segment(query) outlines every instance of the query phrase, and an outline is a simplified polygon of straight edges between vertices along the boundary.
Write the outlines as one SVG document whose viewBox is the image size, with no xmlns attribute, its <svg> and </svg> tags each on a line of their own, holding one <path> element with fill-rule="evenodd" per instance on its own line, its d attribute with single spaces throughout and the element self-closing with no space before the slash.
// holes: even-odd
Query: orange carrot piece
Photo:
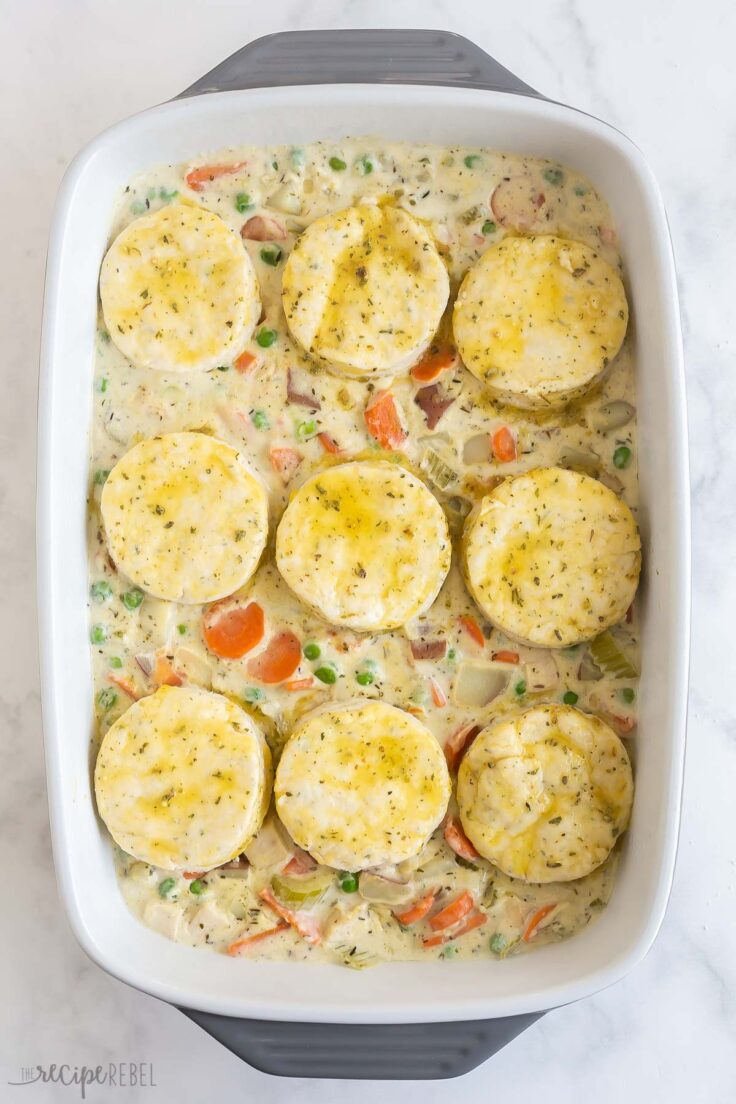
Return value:
<svg viewBox="0 0 736 1104">
<path fill-rule="evenodd" d="M 516 441 L 510 429 L 506 426 L 501 426 L 492 436 L 492 449 L 495 459 L 500 462 L 508 462 L 516 459 L 517 454 Z"/>
<path fill-rule="evenodd" d="M 394 396 L 389 390 L 377 391 L 365 408 L 364 415 L 366 426 L 371 436 L 386 450 L 395 450 L 405 439 L 407 434 L 401 423 L 399 412 Z"/>
<path fill-rule="evenodd" d="M 464 922 L 452 932 L 444 932 L 428 937 L 423 940 L 423 946 L 428 947 L 436 946 L 453 940 L 483 925 L 487 922 L 487 916 L 479 911 L 470 914 Z"/>
<path fill-rule="evenodd" d="M 237 956 L 242 949 L 258 943 L 272 936 L 288 929 L 290 925 L 286 921 L 282 921 L 273 927 L 268 929 L 244 936 L 230 944 L 227 949 L 227 954 L 231 956 Z"/>
<path fill-rule="evenodd" d="M 283 869 L 283 873 L 289 875 L 299 875 L 308 873 L 315 869 L 317 864 L 308 852 L 299 849 L 288 862 Z"/>
<path fill-rule="evenodd" d="M 246 161 L 230 164 L 214 164 L 201 166 L 190 171 L 185 177 L 187 185 L 194 191 L 199 192 L 203 191 L 207 185 L 220 177 L 238 172 L 246 166 Z"/>
<path fill-rule="evenodd" d="M 428 681 L 429 681 L 433 703 L 438 708 L 443 708 L 447 703 L 447 698 L 442 688 L 433 677 L 429 677 Z"/>
<path fill-rule="evenodd" d="M 492 653 L 492 660 L 500 662 L 514 664 L 518 664 L 520 660 L 519 654 L 513 651 L 501 650 L 496 652 Z"/>
<path fill-rule="evenodd" d="M 106 676 L 108 680 L 114 684 L 135 701 L 139 700 L 140 695 L 131 681 L 125 675 L 117 675 L 112 671 L 108 671 Z"/>
<path fill-rule="evenodd" d="M 168 656 L 164 654 L 157 654 L 154 667 L 151 677 L 153 682 L 158 686 L 166 685 L 171 686 L 181 686 L 183 683 L 181 676 L 177 673 Z"/>
<path fill-rule="evenodd" d="M 471 892 L 466 890 L 436 914 L 429 921 L 430 928 L 434 931 L 441 931 L 454 925 L 474 909 L 475 903 Z"/>
<path fill-rule="evenodd" d="M 425 918 L 431 909 L 436 896 L 436 891 L 433 890 L 425 896 L 417 901 L 402 913 L 395 912 L 394 915 L 398 922 L 404 926 L 410 926 Z"/>
<path fill-rule="evenodd" d="M 272 466 L 275 471 L 280 474 L 285 483 L 288 483 L 299 467 L 302 461 L 302 457 L 300 453 L 293 449 L 288 447 L 272 447 L 269 452 L 269 459 Z"/>
<path fill-rule="evenodd" d="M 265 619 L 262 607 L 258 603 L 252 602 L 245 607 L 236 606 L 213 618 L 213 613 L 220 608 L 221 603 L 217 603 L 206 611 L 203 620 L 203 636 L 208 649 L 214 654 L 222 658 L 239 659 L 254 648 L 262 640 L 265 629 Z"/>
<path fill-rule="evenodd" d="M 455 817 L 448 817 L 443 830 L 444 837 L 448 845 L 458 856 L 468 861 L 472 862 L 480 857 L 477 851 L 465 834 L 461 826 L 459 819 Z"/>
<path fill-rule="evenodd" d="M 241 373 L 247 373 L 253 369 L 259 361 L 259 357 L 246 350 L 237 357 L 234 362 L 234 366 L 237 371 Z"/>
<path fill-rule="evenodd" d="M 259 896 L 264 901 L 284 920 L 289 924 L 304 938 L 311 944 L 315 945 L 321 943 L 321 934 L 316 924 L 316 919 L 305 914 L 292 911 L 278 901 L 270 889 L 266 887 L 260 891 Z"/>
<path fill-rule="evenodd" d="M 249 661 L 247 667 L 247 671 L 250 676 L 266 684 L 276 684 L 284 681 L 292 675 L 299 665 L 301 658 L 301 646 L 298 638 L 291 631 L 285 630 L 272 637 L 264 651 Z"/>
<path fill-rule="evenodd" d="M 445 756 L 449 769 L 455 773 L 464 754 L 480 731 L 480 725 L 465 725 L 460 727 L 447 738 L 444 747 Z"/>
<path fill-rule="evenodd" d="M 284 685 L 284 689 L 291 692 L 298 692 L 310 688 L 314 682 L 312 676 L 288 681 Z"/>
<path fill-rule="evenodd" d="M 464 615 L 459 617 L 459 623 L 475 643 L 482 647 L 485 643 L 485 639 L 481 628 L 476 619 L 469 615 Z"/>
<path fill-rule="evenodd" d="M 192 881 L 204 876 L 205 871 L 183 871 L 182 875 L 185 880 Z"/>
<path fill-rule="evenodd" d="M 329 433 L 323 431 L 317 435 L 320 442 L 325 451 L 334 455 L 340 455 L 343 451 L 334 439 Z"/>
<path fill-rule="evenodd" d="M 427 383 L 435 381 L 446 369 L 455 367 L 458 362 L 456 349 L 450 344 L 437 346 L 431 346 L 418 363 L 413 366 L 410 372 L 413 379 L 418 382 Z"/>
<path fill-rule="evenodd" d="M 525 926 L 522 937 L 523 941 L 528 942 L 534 937 L 541 922 L 544 918 L 556 908 L 556 903 L 552 903 L 541 907 L 532 914 Z"/>
</svg>

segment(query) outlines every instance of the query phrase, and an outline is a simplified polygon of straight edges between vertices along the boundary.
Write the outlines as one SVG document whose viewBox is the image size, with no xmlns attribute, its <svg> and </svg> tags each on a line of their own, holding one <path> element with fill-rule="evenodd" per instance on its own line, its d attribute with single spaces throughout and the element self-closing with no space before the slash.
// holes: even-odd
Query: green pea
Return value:
<svg viewBox="0 0 736 1104">
<path fill-rule="evenodd" d="M 99 602 L 103 602 L 109 599 L 112 594 L 112 590 L 109 584 L 103 579 L 92 584 L 90 588 L 90 593 L 92 598 Z"/>
<path fill-rule="evenodd" d="M 374 676 L 372 672 L 368 670 L 361 670 L 356 673 L 356 680 L 359 685 L 364 686 L 371 685 L 374 680 Z"/>
<path fill-rule="evenodd" d="M 359 880 L 359 875 L 351 872 L 341 872 L 338 877 L 341 890 L 346 893 L 353 893 L 358 890 Z"/>
<path fill-rule="evenodd" d="M 100 690 L 97 696 L 97 702 L 99 707 L 106 712 L 114 706 L 118 699 L 117 692 L 111 688 L 105 688 Z"/>
<path fill-rule="evenodd" d="M 206 884 L 200 879 L 195 879 L 190 884 L 189 888 L 190 892 L 196 896 L 202 895 L 206 889 Z"/>
<path fill-rule="evenodd" d="M 95 485 L 102 486 L 106 481 L 110 473 L 109 470 L 102 469 L 98 469 L 94 475 L 94 481 Z"/>
<path fill-rule="evenodd" d="M 526 683 L 523 679 L 515 683 L 514 690 L 517 696 L 523 696 L 526 692 Z"/>
<path fill-rule="evenodd" d="M 506 938 L 503 934 L 496 932 L 490 937 L 489 944 L 491 952 L 496 955 L 500 955 L 506 949 L 508 942 Z"/>
<path fill-rule="evenodd" d="M 250 196 L 246 193 L 242 192 L 236 195 L 235 200 L 235 207 L 239 213 L 243 213 L 254 206 Z"/>
<path fill-rule="evenodd" d="M 90 632 L 90 641 L 94 644 L 99 644 L 104 643 L 107 638 L 107 629 L 103 624 L 97 623 L 92 626 Z"/>
<path fill-rule="evenodd" d="M 624 469 L 628 467 L 632 458 L 632 451 L 627 445 L 620 445 L 615 450 L 613 456 L 613 463 L 617 469 Z"/>
<path fill-rule="evenodd" d="M 497 227 L 495 222 L 491 220 L 487 220 L 483 223 L 482 230 L 482 235 L 488 235 L 493 233 L 496 231 Z"/>
<path fill-rule="evenodd" d="M 314 642 L 309 642 L 304 646 L 303 651 L 306 658 L 311 661 L 319 658 L 321 654 L 321 650 L 318 644 Z"/>
<path fill-rule="evenodd" d="M 138 587 L 134 587 L 123 593 L 122 598 L 123 603 L 128 610 L 134 610 L 140 607 L 144 598 L 143 592 Z"/>
<path fill-rule="evenodd" d="M 255 410 L 250 413 L 251 421 L 255 428 L 262 430 L 269 430 L 269 421 L 265 412 L 260 410 Z"/>
<path fill-rule="evenodd" d="M 306 422 L 302 422 L 297 425 L 296 431 L 296 435 L 299 441 L 304 442 L 314 436 L 317 431 L 317 424 L 315 420 L 311 420 Z"/>
<path fill-rule="evenodd" d="M 450 648 L 447 653 L 447 659 L 452 662 L 456 661 L 457 653 L 455 648 Z"/>
<path fill-rule="evenodd" d="M 465 165 L 468 169 L 473 169 L 477 163 L 481 160 L 480 155 L 476 154 L 471 154 L 465 156 L 463 160 Z"/>
<path fill-rule="evenodd" d="M 630 687 L 623 687 L 620 692 L 621 699 L 627 704 L 631 704 L 635 699 L 636 694 L 634 689 Z"/>
<path fill-rule="evenodd" d="M 364 155 L 355 162 L 355 170 L 359 175 L 364 176 L 371 174 L 374 170 L 374 166 L 372 161 L 368 155 Z"/>
<path fill-rule="evenodd" d="M 159 895 L 163 898 L 167 897 L 176 884 L 176 880 L 169 876 L 159 883 L 158 890 Z"/>
<path fill-rule="evenodd" d="M 559 169 L 549 168 L 543 171 L 543 178 L 549 183 L 556 186 L 560 186 L 564 180 L 564 173 Z"/>
<path fill-rule="evenodd" d="M 277 332 L 267 328 L 262 328 L 255 337 L 258 345 L 263 348 L 269 348 L 274 344 L 277 338 Z"/>
<path fill-rule="evenodd" d="M 573 691 L 568 690 L 564 694 L 562 699 L 564 704 L 568 705 L 573 706 L 578 702 L 578 694 Z"/>
<path fill-rule="evenodd" d="M 282 249 L 277 245 L 263 247 L 260 251 L 260 256 L 264 263 L 272 267 L 276 267 L 280 262 L 282 255 Z"/>
<path fill-rule="evenodd" d="M 337 673 L 334 667 L 332 666 L 323 665 L 315 670 L 315 677 L 325 684 L 330 685 L 334 684 L 337 679 Z"/>
<path fill-rule="evenodd" d="M 259 687 L 246 687 L 242 695 L 245 702 L 253 704 L 264 700 L 265 696 L 264 692 Z"/>
<path fill-rule="evenodd" d="M 182 623 L 177 626 L 178 633 L 182 636 L 186 635 L 187 631 L 187 626 Z"/>
<path fill-rule="evenodd" d="M 118 669 L 122 668 L 122 661 L 121 657 L 111 656 L 108 661 L 110 667 L 114 669 Z"/>
<path fill-rule="evenodd" d="M 337 172 L 341 172 L 345 170 L 347 166 L 345 161 L 338 157 L 334 156 L 329 158 L 329 165 L 333 170 Z"/>
</svg>

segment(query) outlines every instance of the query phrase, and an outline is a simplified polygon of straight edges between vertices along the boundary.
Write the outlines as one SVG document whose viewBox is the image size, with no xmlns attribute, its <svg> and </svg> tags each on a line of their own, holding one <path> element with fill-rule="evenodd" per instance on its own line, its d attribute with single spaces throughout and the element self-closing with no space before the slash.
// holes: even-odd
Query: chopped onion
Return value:
<svg viewBox="0 0 736 1104">
<path fill-rule="evenodd" d="M 482 433 L 473 436 L 466 441 L 463 447 L 463 463 L 470 465 L 488 462 L 491 460 L 492 454 L 491 436 L 487 433 Z"/>
<path fill-rule="evenodd" d="M 558 463 L 560 467 L 597 478 L 601 465 L 600 457 L 595 452 L 571 447 L 564 447 L 559 454 Z"/>
<path fill-rule="evenodd" d="M 606 432 L 620 428 L 630 422 L 635 413 L 635 407 L 626 401 L 621 399 L 610 401 L 587 412 L 587 421 L 590 427 L 601 432 Z"/>
<path fill-rule="evenodd" d="M 533 691 L 554 689 L 558 685 L 559 679 L 558 670 L 553 656 L 549 652 L 535 651 L 533 659 L 526 661 L 526 683 L 529 690 Z"/>
<path fill-rule="evenodd" d="M 510 680 L 512 669 L 509 665 L 487 663 L 483 664 L 463 663 L 459 668 L 453 691 L 456 704 L 471 707 L 482 708 L 504 692 Z"/>
<path fill-rule="evenodd" d="M 372 903 L 394 906 L 406 903 L 415 897 L 415 888 L 412 882 L 403 883 L 387 879 L 370 871 L 365 871 L 360 875 L 359 888 L 359 894 L 363 899 Z"/>
<path fill-rule="evenodd" d="M 245 855 L 252 866 L 256 868 L 265 868 L 283 865 L 293 857 L 294 850 L 275 818 L 271 816 L 267 818 L 256 836 L 245 850 Z"/>
</svg>

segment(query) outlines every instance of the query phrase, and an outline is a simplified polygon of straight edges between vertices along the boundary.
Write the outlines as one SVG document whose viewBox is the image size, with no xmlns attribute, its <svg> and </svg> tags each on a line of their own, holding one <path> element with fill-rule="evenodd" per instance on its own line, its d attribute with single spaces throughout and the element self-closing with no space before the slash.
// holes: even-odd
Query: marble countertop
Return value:
<svg viewBox="0 0 736 1104">
<path fill-rule="evenodd" d="M 730 618 L 736 618 L 736 432 L 734 312 L 736 132 L 736 8 L 727 0 L 642 5 L 641 0 L 531 0 L 509 7 L 487 0 L 272 0 L 263 7 L 245 2 L 42 0 L 7 0 L 0 51 L 3 115 L 2 271 L 3 400 L 0 406 L 0 586 L 6 630 L 0 645 L 0 841 L 5 903 L 0 912 L 4 983 L 0 1014 L 0 1100 L 79 1100 L 78 1089 L 38 1085 L 10 1088 L 25 1064 L 153 1062 L 156 1087 L 87 1092 L 89 1101 L 200 1101 L 208 1099 L 319 1102 L 368 1101 L 378 1090 L 386 1104 L 406 1098 L 402 1084 L 290 1081 L 267 1077 L 247 1067 L 172 1008 L 123 986 L 89 962 L 74 941 L 57 899 L 50 853 L 39 704 L 34 587 L 34 439 L 38 344 L 45 250 L 52 203 L 64 168 L 76 151 L 100 130 L 135 111 L 170 97 L 242 44 L 269 31 L 315 27 L 431 26 L 465 33 L 535 88 L 619 126 L 642 148 L 662 186 L 673 233 L 680 281 L 688 383 L 694 507 L 694 624 L 688 760 L 679 862 L 670 906 L 659 940 L 645 961 L 622 983 L 582 1003 L 552 1012 L 463 1082 L 427 1083 L 420 1089 L 426 1104 L 443 1099 L 529 1101 L 542 1089 L 546 1102 L 577 1100 L 721 1104 L 736 1099 L 736 842 L 733 793 L 736 776 L 736 710 L 730 696 L 733 676 Z"/>
</svg>

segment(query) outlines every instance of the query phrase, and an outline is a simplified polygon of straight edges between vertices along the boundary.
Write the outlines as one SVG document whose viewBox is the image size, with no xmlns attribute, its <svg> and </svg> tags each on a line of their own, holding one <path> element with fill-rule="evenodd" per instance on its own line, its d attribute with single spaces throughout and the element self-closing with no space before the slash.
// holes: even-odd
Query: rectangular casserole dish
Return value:
<svg viewBox="0 0 736 1104">
<path fill-rule="evenodd" d="M 116 125 L 86 146 L 67 171 L 57 201 L 48 257 L 39 400 L 38 562 L 43 706 L 52 837 L 60 892 L 76 936 L 91 958 L 117 978 L 169 1002 L 203 1013 L 290 1023 L 407 1024 L 523 1017 L 584 997 L 621 978 L 648 951 L 661 924 L 672 880 L 679 820 L 685 733 L 689 624 L 689 509 L 683 369 L 674 265 L 664 208 L 656 183 L 639 150 L 619 132 L 590 116 L 542 99 L 465 40 L 438 32 L 314 32 L 273 36 L 242 50 L 178 98 Z M 639 728 L 634 747 L 637 793 L 613 899 L 598 921 L 571 940 L 505 962 L 457 962 L 449 969 L 415 963 L 386 964 L 359 973 L 335 967 L 236 961 L 166 941 L 130 915 L 117 886 L 107 835 L 96 817 L 91 785 L 90 736 L 94 721 L 86 607 L 88 580 L 85 526 L 97 282 L 117 190 L 134 174 L 152 164 L 186 159 L 234 143 L 295 143 L 373 133 L 390 138 L 483 146 L 555 159 L 584 173 L 596 183 L 611 204 L 624 256 L 637 361 L 644 575 L 640 592 L 643 656 Z M 237 85 L 279 83 L 291 86 L 243 88 Z"/>
</svg>

